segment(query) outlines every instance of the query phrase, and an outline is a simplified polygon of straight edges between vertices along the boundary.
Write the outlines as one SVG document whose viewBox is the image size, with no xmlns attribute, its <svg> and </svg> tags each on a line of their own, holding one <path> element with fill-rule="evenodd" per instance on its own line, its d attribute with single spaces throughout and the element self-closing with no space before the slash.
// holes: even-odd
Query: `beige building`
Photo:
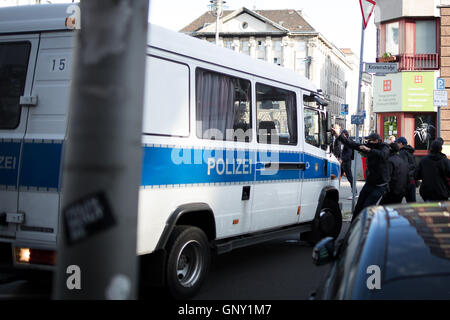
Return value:
<svg viewBox="0 0 450 320">
<path fill-rule="evenodd" d="M 329 102 L 329 109 L 335 118 L 335 122 L 344 125 L 345 119 L 341 114 L 341 105 L 347 102 L 348 87 L 357 86 L 351 74 L 355 71 L 354 66 L 349 63 L 345 54 L 311 26 L 307 21 L 301 11 L 293 10 L 250 10 L 245 7 L 234 11 L 225 11 L 219 25 L 220 35 L 219 45 L 252 57 L 282 66 L 290 69 L 309 78 L 322 90 L 325 97 Z M 215 43 L 216 20 L 211 12 L 207 12 L 180 31 L 189 35 Z"/>
</svg>

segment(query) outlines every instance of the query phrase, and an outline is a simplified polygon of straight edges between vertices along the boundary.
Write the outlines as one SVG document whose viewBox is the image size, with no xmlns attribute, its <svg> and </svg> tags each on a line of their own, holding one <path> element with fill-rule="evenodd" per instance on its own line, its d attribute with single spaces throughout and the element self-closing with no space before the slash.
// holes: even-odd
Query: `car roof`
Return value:
<svg viewBox="0 0 450 320">
<path fill-rule="evenodd" d="M 416 204 L 418 203 L 405 206 L 399 206 L 385 207 L 387 215 L 388 223 L 386 262 L 386 269 L 385 282 L 401 277 L 423 276 L 450 272 L 450 203 L 428 203 Z"/>
<path fill-rule="evenodd" d="M 360 240 L 361 248 L 357 279 L 352 294 L 353 298 L 373 299 L 408 298 L 432 298 L 440 296 L 450 297 L 450 202 L 443 203 L 418 203 L 405 205 L 381 206 L 368 208 L 362 213 L 363 229 L 362 236 Z M 369 265 L 376 265 L 380 267 L 381 273 L 381 290 L 367 290 L 366 280 L 369 276 L 366 269 Z"/>
</svg>

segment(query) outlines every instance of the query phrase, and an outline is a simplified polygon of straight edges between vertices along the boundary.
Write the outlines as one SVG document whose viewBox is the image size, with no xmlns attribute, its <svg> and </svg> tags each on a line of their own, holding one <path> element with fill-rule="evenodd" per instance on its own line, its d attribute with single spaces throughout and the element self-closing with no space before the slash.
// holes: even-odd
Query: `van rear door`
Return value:
<svg viewBox="0 0 450 320">
<path fill-rule="evenodd" d="M 16 35 L 0 36 L 0 241 L 5 238 L 14 239 L 17 231 L 17 219 L 21 219 L 18 213 L 18 181 L 24 136 L 26 131 L 29 106 L 21 105 L 21 97 L 31 97 L 34 73 L 39 40 L 39 34 L 30 35 Z"/>
</svg>

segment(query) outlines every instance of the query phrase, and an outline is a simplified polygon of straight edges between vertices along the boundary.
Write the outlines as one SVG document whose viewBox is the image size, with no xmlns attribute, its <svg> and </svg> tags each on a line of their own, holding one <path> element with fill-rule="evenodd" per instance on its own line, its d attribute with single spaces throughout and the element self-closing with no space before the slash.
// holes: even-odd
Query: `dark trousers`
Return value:
<svg viewBox="0 0 450 320">
<path fill-rule="evenodd" d="M 343 161 L 342 164 L 342 170 L 345 174 L 347 178 L 347 179 L 350 183 L 350 185 L 353 191 L 353 178 L 352 174 L 351 165 L 352 161 Z"/>
<path fill-rule="evenodd" d="M 402 194 L 399 195 L 388 192 L 383 197 L 380 202 L 380 205 L 398 204 L 402 203 L 402 202 L 404 195 Z"/>
<path fill-rule="evenodd" d="M 352 221 L 359 215 L 362 210 L 369 206 L 376 205 L 379 200 L 383 197 L 387 190 L 387 186 L 376 186 L 370 185 L 366 183 L 361 190 L 359 196 L 352 219 Z"/>
<path fill-rule="evenodd" d="M 405 196 L 407 202 L 410 203 L 416 202 L 416 188 L 415 184 L 408 184 Z"/>
</svg>

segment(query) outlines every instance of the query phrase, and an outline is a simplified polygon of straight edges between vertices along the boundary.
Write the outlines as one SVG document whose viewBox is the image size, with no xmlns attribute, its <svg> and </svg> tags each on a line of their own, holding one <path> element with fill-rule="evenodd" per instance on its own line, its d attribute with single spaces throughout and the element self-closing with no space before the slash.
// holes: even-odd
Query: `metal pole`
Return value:
<svg viewBox="0 0 450 320">
<path fill-rule="evenodd" d="M 441 108 L 439 105 L 437 108 L 437 137 L 441 137 Z"/>
<path fill-rule="evenodd" d="M 81 30 L 76 32 L 77 44 L 75 51 L 67 143 L 65 153 L 64 182 L 62 202 L 61 228 L 58 238 L 58 261 L 54 284 L 53 299 L 135 299 L 137 295 L 137 263 L 136 246 L 138 195 L 141 178 L 141 147 L 142 117 L 149 0 L 81 0 Z"/>
<path fill-rule="evenodd" d="M 365 31 L 364 24 L 364 20 L 362 23 L 361 39 L 360 60 L 359 80 L 358 85 L 358 95 L 357 108 L 357 112 L 358 116 L 360 114 L 361 94 L 363 67 L 364 42 Z M 354 165 L 354 174 L 352 188 L 352 213 L 354 212 L 355 206 L 356 184 L 357 174 L 356 169 L 357 171 L 357 165 L 356 158 L 355 156 Z M 360 141 L 359 140 L 359 125 L 356 125 L 356 142 Z"/>
</svg>

